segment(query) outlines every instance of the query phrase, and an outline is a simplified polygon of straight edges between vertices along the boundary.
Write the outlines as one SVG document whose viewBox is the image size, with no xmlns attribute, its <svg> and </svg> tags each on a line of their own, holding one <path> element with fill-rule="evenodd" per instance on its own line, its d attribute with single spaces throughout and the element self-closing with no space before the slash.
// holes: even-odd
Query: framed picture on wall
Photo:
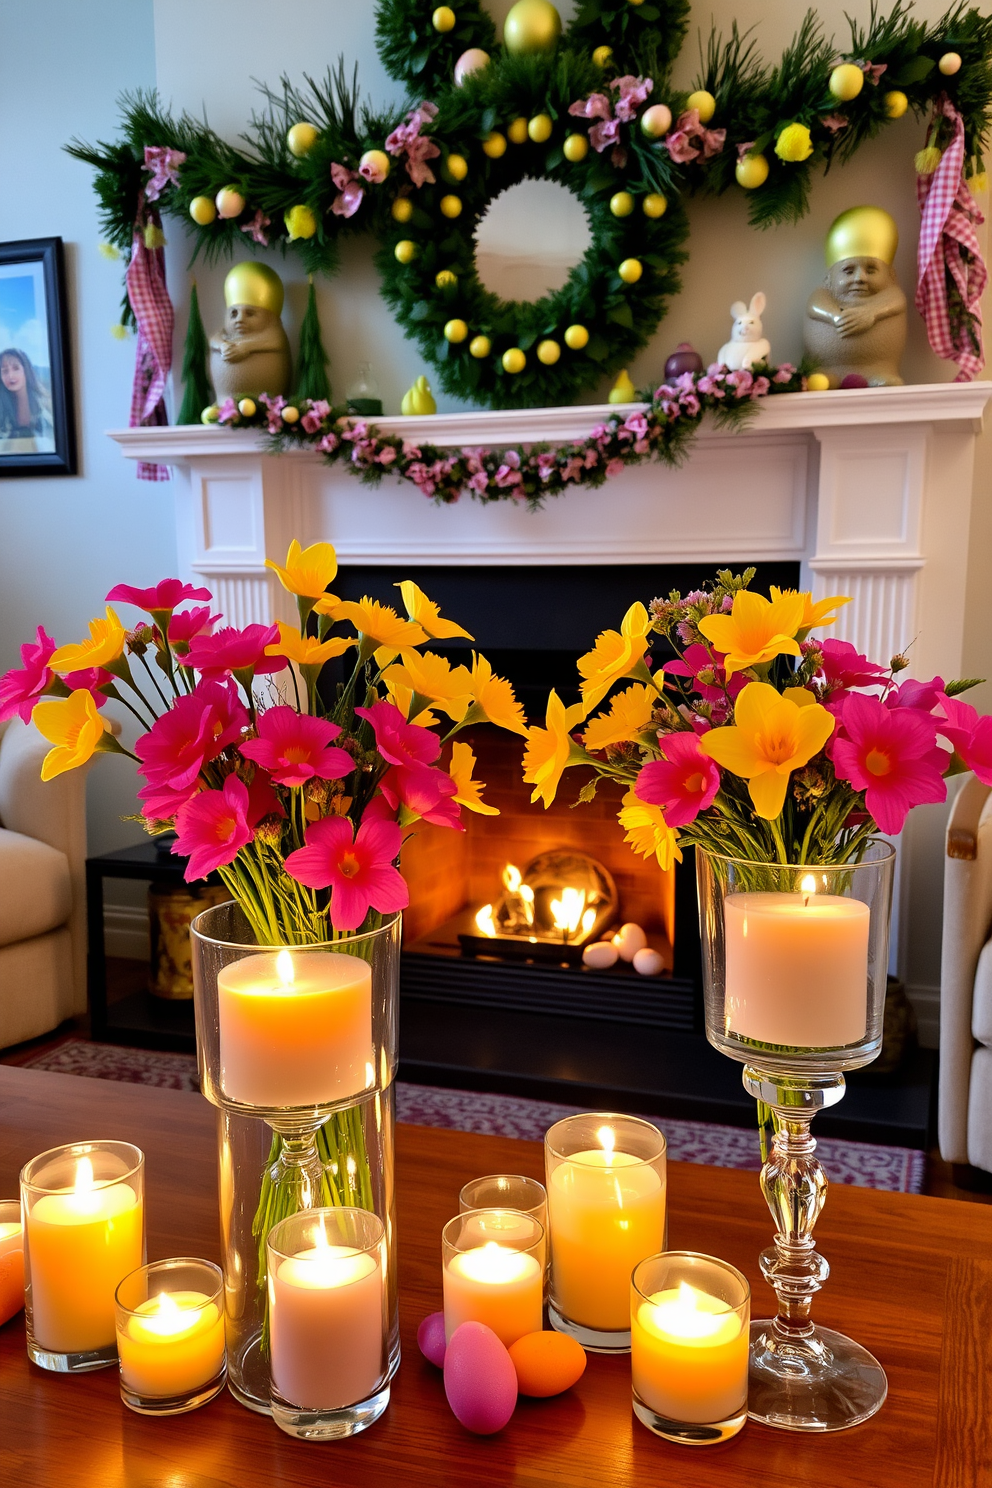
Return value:
<svg viewBox="0 0 992 1488">
<path fill-rule="evenodd" d="M 0 477 L 76 474 L 76 444 L 62 238 L 56 237 L 0 243 Z"/>
</svg>

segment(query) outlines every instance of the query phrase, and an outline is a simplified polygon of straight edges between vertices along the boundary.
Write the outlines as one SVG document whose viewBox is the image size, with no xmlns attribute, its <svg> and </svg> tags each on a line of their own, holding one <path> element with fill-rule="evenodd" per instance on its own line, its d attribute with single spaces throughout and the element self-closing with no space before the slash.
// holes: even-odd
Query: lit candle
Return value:
<svg viewBox="0 0 992 1488">
<path fill-rule="evenodd" d="M 314 1233 L 317 1244 L 281 1260 L 273 1258 L 270 1247 L 269 1286 L 272 1383 L 276 1394 L 293 1406 L 321 1410 L 339 1409 L 366 1400 L 380 1388 L 384 1370 L 383 1325 L 383 1275 L 377 1253 L 329 1244 L 322 1227 Z"/>
<path fill-rule="evenodd" d="M 683 1280 L 679 1286 L 652 1293 L 647 1301 L 637 1298 L 631 1312 L 631 1355 L 633 1390 L 638 1399 L 667 1421 L 704 1424 L 726 1421 L 743 1411 L 747 1393 L 749 1338 L 745 1320 L 727 1303 L 700 1290 Z"/>
<path fill-rule="evenodd" d="M 546 1240 L 544 1236 L 535 1245 L 533 1223 L 535 1219 L 544 1226 L 546 1219 L 546 1204 L 541 1206 L 544 1213 L 531 1215 L 507 1209 L 489 1211 L 484 1209 L 472 1213 L 463 1209 L 467 1216 L 461 1236 L 461 1245 L 465 1251 L 492 1241 L 514 1250 L 528 1250 L 533 1245 L 533 1252 L 541 1267 L 546 1264 Z"/>
<path fill-rule="evenodd" d="M 225 1331 L 223 1314 L 217 1304 L 201 1291 L 180 1290 L 160 1294 L 143 1302 L 118 1323 L 118 1346 L 122 1384 L 136 1396 L 147 1398 L 166 1398 L 192 1395 L 216 1379 L 225 1362 Z"/>
<path fill-rule="evenodd" d="M 115 1291 L 119 1281 L 144 1262 L 143 1203 L 138 1191 L 126 1181 L 95 1182 L 92 1158 L 85 1156 L 78 1158 L 74 1186 L 38 1196 L 27 1210 L 26 1245 L 32 1312 L 32 1336 L 39 1347 L 50 1352 L 70 1354 L 94 1351 L 115 1346 Z"/>
<path fill-rule="evenodd" d="M 490 1240 L 481 1245 L 446 1256 L 443 1271 L 443 1293 L 446 1342 L 461 1324 L 468 1321 L 480 1322 L 490 1328 L 507 1348 L 522 1336 L 542 1330 L 544 1267 L 539 1256 Z M 520 1221 L 527 1224 L 527 1244 L 531 1241 L 531 1223 L 521 1214 Z M 470 1223 L 475 1216 L 466 1216 Z"/>
<path fill-rule="evenodd" d="M 222 1092 L 233 1101 L 267 1108 L 318 1105 L 353 1096 L 373 1086 L 375 1078 L 372 1032 L 371 965 L 360 957 L 334 952 L 291 953 L 287 950 L 250 955 L 223 968 L 217 978 L 221 1076 Z"/>
<path fill-rule="evenodd" d="M 802 1047 L 832 1047 L 855 1043 L 864 1038 L 867 1026 L 869 906 L 858 899 L 816 892 L 817 880 L 812 873 L 803 879 L 800 893 L 746 893 L 729 895 L 725 902 L 726 960 L 726 1018 L 728 1031 L 763 1043 Z"/>
<path fill-rule="evenodd" d="M 24 1306 L 23 1236 L 18 1203 L 11 1201 L 0 1204 L 0 1325 L 13 1316 Z"/>
<path fill-rule="evenodd" d="M 567 1319 L 591 1330 L 626 1333 L 630 1325 L 629 1287 L 632 1270 L 639 1261 L 663 1248 L 666 1198 L 664 1181 L 647 1160 L 615 1149 L 616 1133 L 607 1125 L 596 1133 L 601 1146 L 572 1154 L 549 1173 L 548 1199 L 551 1234 L 553 1306 Z"/>
</svg>

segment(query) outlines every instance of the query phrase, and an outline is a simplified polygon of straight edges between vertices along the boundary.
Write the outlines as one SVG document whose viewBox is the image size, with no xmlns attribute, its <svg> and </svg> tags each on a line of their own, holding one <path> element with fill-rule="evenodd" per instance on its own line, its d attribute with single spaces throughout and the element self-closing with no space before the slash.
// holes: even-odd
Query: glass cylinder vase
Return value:
<svg viewBox="0 0 992 1488">
<path fill-rule="evenodd" d="M 200 914 L 191 929 L 199 1072 L 203 1094 L 218 1107 L 221 1223 L 231 1393 L 250 1409 L 270 1412 L 266 1237 L 274 1225 L 299 1211 L 345 1205 L 377 1213 L 385 1228 L 388 1365 L 390 1377 L 399 1363 L 395 1245 L 394 1108 L 393 1089 L 397 1061 L 398 983 L 401 916 L 392 916 L 376 929 L 309 946 L 259 946 L 241 910 L 232 902 Z"/>
<path fill-rule="evenodd" d="M 776 1317 L 751 1323 L 748 1410 L 751 1417 L 789 1430 L 839 1431 L 869 1418 L 883 1404 L 888 1387 L 884 1371 L 871 1354 L 846 1336 L 812 1323 L 812 1301 L 830 1274 L 827 1261 L 814 1249 L 813 1228 L 825 1201 L 827 1183 L 809 1127 L 816 1113 L 839 1102 L 845 1091 L 844 1072 L 869 1064 L 881 1049 L 895 852 L 887 843 L 872 841 L 857 862 L 791 865 L 743 860 L 696 848 L 707 1039 L 720 1051 L 744 1064 L 743 1085 L 771 1117 L 775 1135 L 761 1174 L 761 1188 L 776 1226 L 775 1244 L 760 1255 L 761 1272 L 779 1299 Z"/>
</svg>

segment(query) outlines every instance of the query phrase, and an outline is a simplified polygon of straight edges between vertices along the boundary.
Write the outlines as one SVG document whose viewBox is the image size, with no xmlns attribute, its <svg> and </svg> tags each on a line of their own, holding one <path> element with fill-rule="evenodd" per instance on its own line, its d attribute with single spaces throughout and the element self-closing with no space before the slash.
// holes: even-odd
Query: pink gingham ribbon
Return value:
<svg viewBox="0 0 992 1488">
<path fill-rule="evenodd" d="M 149 218 L 142 199 L 134 231 L 131 256 L 126 275 L 127 292 L 137 326 L 136 362 L 129 423 L 131 427 L 167 426 L 168 421 L 163 395 L 171 364 L 174 313 L 166 287 L 164 254 L 162 248 L 150 249 L 145 246 L 144 224 Z M 137 474 L 139 479 L 162 481 L 170 479 L 169 467 L 143 461 L 138 463 Z"/>
<path fill-rule="evenodd" d="M 964 149 L 964 121 L 945 94 L 935 106 L 954 125 L 954 135 L 933 175 L 917 175 L 917 193 L 922 215 L 918 251 L 918 281 L 915 304 L 925 322 L 931 347 L 940 357 L 957 362 L 960 369 L 954 381 L 972 381 L 984 367 L 981 300 L 988 278 L 975 229 L 985 222 L 963 177 Z M 948 278 L 956 288 L 962 309 L 960 320 L 953 327 L 948 302 Z"/>
</svg>

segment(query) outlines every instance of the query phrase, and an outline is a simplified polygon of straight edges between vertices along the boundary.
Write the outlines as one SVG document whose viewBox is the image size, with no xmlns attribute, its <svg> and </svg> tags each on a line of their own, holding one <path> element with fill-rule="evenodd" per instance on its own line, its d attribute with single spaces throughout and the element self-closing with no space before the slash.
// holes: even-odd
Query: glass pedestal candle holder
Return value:
<svg viewBox="0 0 992 1488">
<path fill-rule="evenodd" d="M 752 1418 L 788 1429 L 824 1432 L 851 1427 L 871 1417 L 884 1402 L 888 1385 L 882 1367 L 868 1351 L 843 1334 L 813 1324 L 812 1301 L 829 1276 L 828 1262 L 814 1249 L 813 1230 L 826 1198 L 827 1182 L 810 1129 L 815 1114 L 838 1103 L 845 1092 L 844 1072 L 869 1064 L 881 1050 L 894 853 L 886 843 L 871 842 L 857 863 L 788 865 L 751 862 L 696 849 L 707 1037 L 718 1050 L 743 1063 L 744 1087 L 772 1117 L 776 1133 L 759 1181 L 776 1227 L 775 1244 L 760 1255 L 761 1272 L 778 1297 L 776 1317 L 752 1322 L 748 1406 Z"/>
<path fill-rule="evenodd" d="M 145 1262 L 144 1195 L 144 1156 L 138 1148 L 126 1142 L 106 1141 L 65 1145 L 41 1154 L 26 1164 L 20 1176 L 24 1237 L 25 1304 L 27 1349 L 32 1362 L 54 1372 L 82 1372 L 117 1364 L 115 1290 L 122 1279 Z"/>
<path fill-rule="evenodd" d="M 285 1433 L 304 1440 L 335 1440 L 357 1434 L 375 1423 L 389 1403 L 388 1303 L 385 1282 L 385 1233 L 382 1221 L 368 1211 L 345 1207 L 298 1213 L 276 1224 L 267 1237 L 273 1419 Z"/>
<path fill-rule="evenodd" d="M 725 1262 L 696 1253 L 673 1251 L 650 1257 L 634 1267 L 630 1292 L 633 1412 L 654 1434 L 685 1445 L 710 1445 L 726 1440 L 740 1432 L 747 1418 L 750 1289 L 745 1276 Z"/>
<path fill-rule="evenodd" d="M 443 1300 L 446 1343 L 461 1324 L 472 1320 L 490 1328 L 507 1348 L 528 1334 L 542 1330 L 546 1261 L 544 1227 L 535 1218 L 514 1210 L 493 1208 L 463 1212 L 448 1222 L 442 1233 Z"/>
<path fill-rule="evenodd" d="M 589 1351 L 609 1353 L 630 1351 L 630 1277 L 636 1263 L 662 1250 L 666 1242 L 666 1140 L 653 1124 L 630 1116 L 602 1113 L 571 1116 L 553 1125 L 546 1134 L 545 1147 L 551 1263 L 549 1317 L 552 1327 L 576 1338 Z"/>
<path fill-rule="evenodd" d="M 177 1415 L 196 1409 L 214 1399 L 225 1386 L 226 1360 L 223 1277 L 219 1267 L 203 1260 L 180 1258 L 151 1263 L 125 1277 L 116 1291 L 116 1320 L 121 1398 L 130 1409 L 145 1415 Z"/>
<path fill-rule="evenodd" d="M 24 1305 L 23 1235 L 20 1204 L 19 1200 L 0 1200 L 0 1326 L 16 1314 Z"/>
</svg>

